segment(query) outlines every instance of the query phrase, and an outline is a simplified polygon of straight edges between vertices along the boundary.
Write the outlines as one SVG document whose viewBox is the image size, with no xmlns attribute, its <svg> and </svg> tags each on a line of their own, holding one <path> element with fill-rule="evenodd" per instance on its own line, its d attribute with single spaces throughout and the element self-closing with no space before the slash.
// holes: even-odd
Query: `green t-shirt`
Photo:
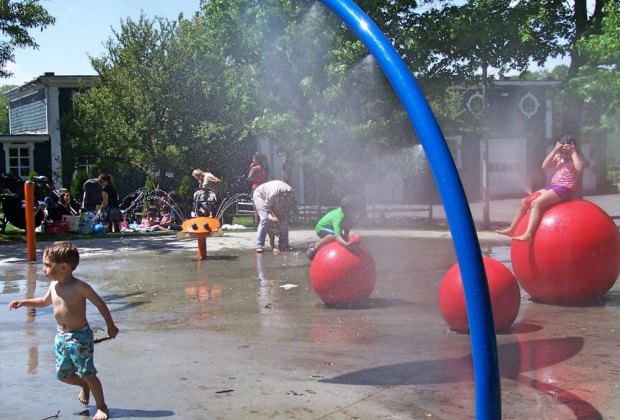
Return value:
<svg viewBox="0 0 620 420">
<path fill-rule="evenodd" d="M 328 229 L 333 231 L 336 236 L 341 236 L 345 216 L 344 212 L 340 206 L 324 215 L 318 222 L 315 228 L 315 230 L 317 233 L 324 229 Z"/>
</svg>

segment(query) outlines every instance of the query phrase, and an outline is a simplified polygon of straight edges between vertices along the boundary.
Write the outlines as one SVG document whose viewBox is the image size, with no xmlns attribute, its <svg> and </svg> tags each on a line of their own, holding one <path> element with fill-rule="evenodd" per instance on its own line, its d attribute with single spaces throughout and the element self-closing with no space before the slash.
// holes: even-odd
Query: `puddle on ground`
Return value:
<svg viewBox="0 0 620 420">
<path fill-rule="evenodd" d="M 282 253 L 224 250 L 210 253 L 207 260 L 198 261 L 194 250 L 154 255 L 142 250 L 117 252 L 83 258 L 75 274 L 92 285 L 106 301 L 121 332 L 118 340 L 96 344 L 115 351 L 99 353 L 100 363 L 117 364 L 112 370 L 143 379 L 151 384 L 148 395 L 128 395 L 112 389 L 117 417 L 138 411 L 147 417 L 159 412 L 186 418 L 199 416 L 207 408 L 195 409 L 196 394 L 207 387 L 191 371 L 199 365 L 201 374 L 218 378 L 219 389 L 257 389 L 244 396 L 257 399 L 254 404 L 264 404 L 263 394 L 285 383 L 282 398 L 290 398 L 290 394 L 300 377 L 311 378 L 316 400 L 329 395 L 323 405 L 332 411 L 333 389 L 321 395 L 320 386 L 364 385 L 393 386 L 405 393 L 410 385 L 417 390 L 394 400 L 402 401 L 420 398 L 416 404 L 433 406 L 435 415 L 453 419 L 471 412 L 473 399 L 470 340 L 468 335 L 449 333 L 437 306 L 437 291 L 444 274 L 457 261 L 451 241 L 444 239 L 364 238 L 377 266 L 377 283 L 368 301 L 353 308 L 328 308 L 321 302 L 308 282 L 309 263 L 303 249 Z M 527 401 L 528 392 L 564 392 L 564 378 L 611 398 L 610 380 L 599 384 L 594 369 L 614 361 L 618 353 L 609 347 L 615 336 L 608 331 L 615 328 L 618 294 L 617 287 L 609 293 L 608 306 L 575 309 L 534 304 L 524 296 L 512 333 L 498 336 L 502 376 L 513 388 L 511 395 L 527 400 L 521 405 L 503 411 L 515 414 L 538 404 L 575 412 L 570 403 L 598 414 L 593 405 L 587 402 L 591 392 L 574 391 L 561 401 L 550 398 L 544 405 L 538 397 Z M 55 397 L 43 397 L 36 410 L 26 409 L 16 400 L 40 391 L 53 381 L 54 357 L 52 347 L 55 325 L 51 308 L 35 310 L 3 311 L 0 335 L 0 405 L 30 418 L 43 417 L 47 411 L 54 413 L 59 406 Z M 39 264 L 7 264 L 0 266 L 0 304 L 6 308 L 9 300 L 45 294 L 48 284 Z M 482 245 L 483 253 L 509 265 L 510 248 Z M 105 336 L 105 324 L 93 306 L 89 305 L 89 318 L 98 338 Z M 204 404 L 219 413 L 227 412 L 225 401 L 208 398 Z M 154 394 L 161 410 L 141 411 L 150 406 Z M 191 392 L 179 386 L 179 380 L 196 390 Z M 174 389 L 163 386 L 169 379 L 178 385 Z M 573 372 L 575 358 L 580 359 L 578 373 Z M 340 407 L 350 404 L 346 398 L 339 402 Z M 439 393 L 433 388 L 439 384 L 445 388 Z M 275 397 L 274 404 L 287 404 Z"/>
</svg>

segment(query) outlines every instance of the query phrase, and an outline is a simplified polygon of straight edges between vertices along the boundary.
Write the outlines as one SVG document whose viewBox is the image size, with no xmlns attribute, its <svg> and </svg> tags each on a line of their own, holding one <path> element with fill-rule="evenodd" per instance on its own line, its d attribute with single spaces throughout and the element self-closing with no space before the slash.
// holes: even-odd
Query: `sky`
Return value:
<svg viewBox="0 0 620 420">
<path fill-rule="evenodd" d="M 15 63 L 8 63 L 7 69 L 14 74 L 11 78 L 0 79 L 0 85 L 22 85 L 48 72 L 53 72 L 57 75 L 94 75 L 88 56 L 100 57 L 103 53 L 105 43 L 113 34 L 111 29 L 120 30 L 120 21 L 130 17 L 137 20 L 142 12 L 148 17 L 160 16 L 174 21 L 181 12 L 187 19 L 199 10 L 200 0 L 40 0 L 40 4 L 56 19 L 55 24 L 43 30 L 33 30 L 31 34 L 39 45 L 39 49 L 15 49 Z M 564 60 L 554 59 L 547 63 L 546 68 L 552 68 Z"/>
<path fill-rule="evenodd" d="M 43 30 L 33 30 L 31 34 L 39 45 L 39 49 L 15 49 L 15 62 L 7 64 L 7 69 L 15 74 L 12 78 L 0 79 L 0 85 L 22 85 L 48 72 L 53 72 L 57 75 L 94 75 L 88 56 L 100 57 L 104 51 L 104 44 L 113 34 L 112 29 L 119 31 L 121 21 L 129 17 L 137 21 L 142 12 L 149 18 L 160 16 L 174 21 L 181 12 L 188 19 L 199 9 L 200 0 L 41 0 L 40 3 L 56 20 L 55 24 Z"/>
</svg>

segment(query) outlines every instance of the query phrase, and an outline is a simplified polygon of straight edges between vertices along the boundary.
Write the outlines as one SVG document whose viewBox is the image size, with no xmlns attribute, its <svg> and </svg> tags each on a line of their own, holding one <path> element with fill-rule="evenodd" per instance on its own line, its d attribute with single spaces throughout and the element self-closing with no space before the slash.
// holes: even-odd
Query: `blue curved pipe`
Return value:
<svg viewBox="0 0 620 420">
<path fill-rule="evenodd" d="M 473 220 L 461 181 L 444 137 L 432 112 L 422 92 L 403 61 L 382 32 L 366 14 L 351 0 L 321 0 L 322 3 L 343 20 L 346 25 L 356 34 L 369 50 L 389 80 L 407 112 L 426 154 L 443 202 L 452 235 L 463 282 L 471 338 L 474 369 L 476 404 L 476 418 L 481 419 L 501 419 L 501 402 L 499 372 L 497 360 L 497 348 L 488 287 L 479 244 Z"/>
</svg>

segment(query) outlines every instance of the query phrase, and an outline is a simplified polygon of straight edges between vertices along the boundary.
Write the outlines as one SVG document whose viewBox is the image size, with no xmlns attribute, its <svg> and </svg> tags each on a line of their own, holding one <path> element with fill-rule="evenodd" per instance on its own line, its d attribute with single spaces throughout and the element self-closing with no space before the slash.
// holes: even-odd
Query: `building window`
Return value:
<svg viewBox="0 0 620 420">
<path fill-rule="evenodd" d="M 23 179 L 27 179 L 31 171 L 33 171 L 32 146 L 27 144 L 5 144 L 6 167 L 7 167 L 9 173 L 15 174 Z"/>
<path fill-rule="evenodd" d="M 479 118 L 483 115 L 484 105 L 484 96 L 480 93 L 476 92 L 469 98 L 466 105 L 468 110 L 475 116 Z"/>
<path fill-rule="evenodd" d="M 540 106 L 540 103 L 536 97 L 529 92 L 522 97 L 519 103 L 520 108 L 522 113 L 531 119 L 537 112 Z"/>
</svg>

